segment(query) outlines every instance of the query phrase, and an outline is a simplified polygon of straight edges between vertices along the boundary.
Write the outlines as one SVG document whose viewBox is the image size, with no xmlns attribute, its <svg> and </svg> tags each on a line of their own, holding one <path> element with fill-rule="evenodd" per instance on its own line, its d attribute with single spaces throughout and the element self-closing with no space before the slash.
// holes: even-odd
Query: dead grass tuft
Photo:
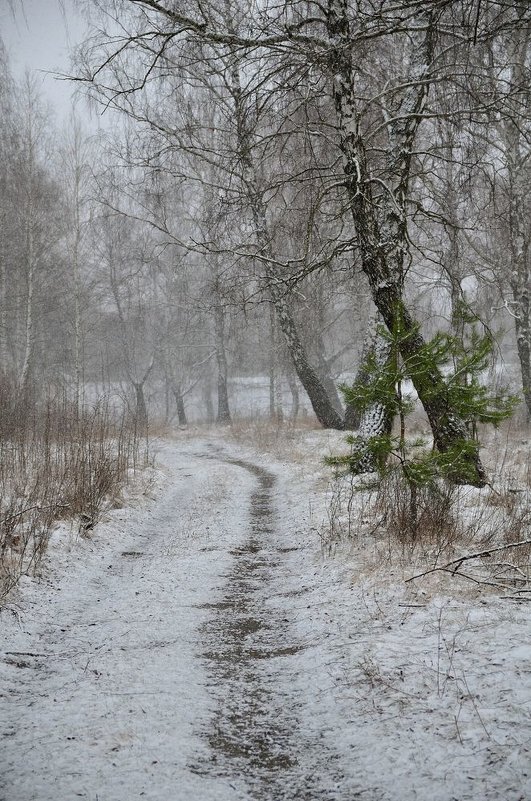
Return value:
<svg viewBox="0 0 531 801">
<path fill-rule="evenodd" d="M 456 488 L 452 485 L 442 481 L 434 485 L 418 487 L 413 494 L 411 489 L 399 471 L 395 470 L 388 474 L 378 485 L 374 502 L 374 510 L 381 520 L 380 524 L 388 538 L 394 538 L 402 545 L 415 545 L 420 539 L 426 546 L 436 546 L 440 551 L 453 545 L 459 536 L 461 527 L 455 511 Z"/>
<path fill-rule="evenodd" d="M 293 461 L 303 460 L 304 456 L 304 451 L 299 452 L 298 443 L 303 432 L 311 432 L 322 428 L 314 418 L 302 418 L 295 423 L 279 418 L 273 420 L 261 418 L 255 419 L 235 419 L 227 432 L 234 441 L 273 455 L 279 458 L 289 457 Z"/>
<path fill-rule="evenodd" d="M 440 480 L 435 486 L 418 488 L 412 504 L 411 490 L 399 471 L 392 471 L 381 480 L 359 477 L 338 479 L 331 495 L 329 528 L 323 538 L 329 550 L 338 541 L 352 541 L 362 571 L 398 569 L 405 578 L 414 574 L 436 576 L 447 585 L 448 575 L 464 580 L 452 583 L 453 587 L 469 586 L 531 601 L 531 542 L 531 491 L 529 487 L 529 453 L 524 453 L 527 443 L 521 430 L 508 428 L 494 436 L 487 450 L 492 485 L 481 490 L 471 487 L 455 487 Z"/>
<path fill-rule="evenodd" d="M 117 419 L 104 400 L 89 409 L 78 412 L 65 397 L 51 398 L 42 404 L 27 401 L 23 403 L 16 397 L 16 389 L 5 381 L 2 390 L 4 406 L 0 408 L 0 602 L 8 594 L 23 574 L 35 574 L 47 546 L 52 529 L 59 519 L 73 519 L 78 521 L 81 532 L 87 534 L 95 525 L 107 503 L 113 503 L 131 474 L 146 458 L 145 443 L 125 418 Z"/>
</svg>

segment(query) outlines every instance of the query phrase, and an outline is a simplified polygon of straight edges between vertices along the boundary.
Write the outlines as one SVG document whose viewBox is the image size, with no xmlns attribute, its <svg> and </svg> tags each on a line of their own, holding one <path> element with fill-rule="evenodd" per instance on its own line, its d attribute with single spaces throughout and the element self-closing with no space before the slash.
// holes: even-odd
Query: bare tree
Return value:
<svg viewBox="0 0 531 801">
<path fill-rule="evenodd" d="M 22 242 L 22 265 L 24 280 L 24 329 L 19 384 L 22 396 L 27 397 L 35 388 L 37 349 L 37 333 L 39 302 L 39 293 L 42 289 L 44 277 L 52 255 L 52 247 L 58 238 L 56 210 L 57 188 L 43 166 L 50 155 L 49 126 L 46 110 L 40 99 L 40 92 L 35 78 L 26 73 L 22 87 L 20 108 L 21 128 L 17 188 L 19 207 L 21 211 L 20 220 Z"/>
<path fill-rule="evenodd" d="M 87 272 L 89 261 L 87 251 L 87 236 L 92 214 L 92 205 L 90 201 L 91 185 L 91 149 L 78 116 L 72 112 L 66 137 L 60 152 L 62 201 L 65 214 L 66 234 L 66 254 L 70 276 L 68 284 L 72 289 L 73 302 L 72 321 L 73 344 L 72 349 L 74 396 L 75 407 L 79 410 L 83 399 L 84 370 L 83 359 L 85 340 L 85 315 Z"/>
<path fill-rule="evenodd" d="M 145 395 L 145 386 L 155 364 L 155 350 L 153 324 L 154 316 L 149 313 L 150 306 L 155 306 L 154 288 L 151 280 L 145 269 L 143 232 L 132 231 L 131 221 L 127 217 L 110 213 L 105 207 L 104 212 L 98 222 L 98 251 L 105 273 L 102 277 L 106 289 L 114 306 L 119 348 L 118 358 L 122 369 L 134 392 L 135 404 L 135 420 L 140 427 L 145 428 L 148 422 L 148 412 Z"/>
<path fill-rule="evenodd" d="M 465 422 L 450 398 L 442 370 L 426 358 L 427 343 L 406 299 L 406 282 L 412 259 L 410 217 L 417 208 L 412 173 L 422 122 L 449 113 L 435 105 L 428 106 L 430 87 L 436 82 L 443 86 L 458 83 L 455 72 L 449 73 L 447 52 L 468 55 L 475 44 L 488 42 L 499 33 L 504 37 L 530 24 L 528 11 L 495 5 L 497 9 L 472 13 L 472 4 L 464 0 L 426 4 L 404 1 L 390 8 L 364 1 L 351 6 L 347 0 L 328 0 L 326 7 L 293 2 L 257 11 L 246 6 L 232 7 L 229 2 L 192 5 L 188 10 L 157 0 L 124 0 L 113 7 L 123 27 L 119 41 L 96 44 L 97 60 L 84 78 L 97 87 L 103 100 L 147 123 L 147 116 L 135 110 L 135 95 L 163 73 L 184 76 L 183 82 L 210 94 L 226 110 L 228 96 L 233 109 L 232 150 L 237 156 L 237 167 L 225 171 L 229 192 L 237 175 L 249 208 L 255 242 L 254 258 L 259 262 L 298 374 L 309 393 L 318 417 L 328 425 L 342 425 L 314 368 L 309 362 L 289 304 L 287 288 L 294 277 L 323 265 L 317 258 L 299 260 L 293 272 L 294 259 L 281 260 L 273 247 L 270 194 L 279 193 L 281 184 L 263 183 L 257 154 L 266 155 L 270 142 L 279 142 L 280 127 L 258 128 L 265 108 L 286 97 L 282 84 L 316 86 L 323 95 L 322 108 L 335 113 L 335 125 L 320 114 L 307 126 L 308 135 L 331 138 L 342 158 L 326 188 L 328 198 L 334 193 L 343 226 L 349 213 L 352 233 L 328 251 L 344 254 L 355 249 L 378 312 L 397 343 L 400 355 L 426 412 L 437 448 L 443 452 L 461 450 L 464 462 L 461 478 L 481 486 L 486 480 L 475 444 L 470 443 Z M 315 181 L 315 171 L 305 172 L 306 165 L 298 165 L 298 174 Z M 216 159 L 218 154 L 208 150 L 207 158 Z M 202 65 L 192 76 L 191 65 Z"/>
</svg>

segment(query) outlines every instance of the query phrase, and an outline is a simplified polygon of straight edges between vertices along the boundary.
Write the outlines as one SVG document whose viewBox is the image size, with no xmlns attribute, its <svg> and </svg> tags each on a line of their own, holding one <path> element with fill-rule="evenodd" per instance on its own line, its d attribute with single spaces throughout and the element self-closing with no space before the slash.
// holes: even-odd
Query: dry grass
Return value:
<svg viewBox="0 0 531 801">
<path fill-rule="evenodd" d="M 388 539 L 395 538 L 400 545 L 414 547 L 420 542 L 440 552 L 452 547 L 461 533 L 461 526 L 455 507 L 457 491 L 455 486 L 442 481 L 432 485 L 418 487 L 413 497 L 411 488 L 404 479 L 401 471 L 395 470 L 389 474 L 379 483 L 374 500 L 374 509 L 379 518 L 381 527 Z"/>
<path fill-rule="evenodd" d="M 304 433 L 322 430 L 320 425 L 315 419 L 307 417 L 294 423 L 289 420 L 275 419 L 238 419 L 233 422 L 228 432 L 231 438 L 241 444 L 253 447 L 261 451 L 282 457 L 286 455 L 295 456 L 294 450 Z"/>
<path fill-rule="evenodd" d="M 515 545 L 531 538 L 530 431 L 509 423 L 484 438 L 483 457 L 493 483 L 481 490 L 471 487 L 454 487 L 440 480 L 435 487 L 419 488 L 413 515 L 410 488 L 398 471 L 393 471 L 382 480 L 371 485 L 362 477 L 344 477 L 337 479 L 331 495 L 328 531 L 322 536 L 329 551 L 338 542 L 351 542 L 360 571 L 370 573 L 381 569 L 386 573 L 391 569 L 404 577 L 425 571 L 437 570 L 436 583 L 448 585 L 448 574 L 463 581 L 452 582 L 453 587 L 474 587 L 522 599 L 531 599 L 531 544 Z M 445 572 L 445 565 L 475 552 L 483 555 L 453 566 Z M 492 552 L 495 547 L 505 549 Z"/>
<path fill-rule="evenodd" d="M 9 394 L 9 383 L 4 380 L 0 413 L 0 601 L 15 586 L 21 574 L 34 574 L 47 547 L 50 534 L 56 521 L 69 518 L 77 520 L 83 534 L 93 527 L 107 504 L 112 504 L 130 475 L 146 456 L 143 441 L 125 419 L 116 420 L 105 402 L 101 402 L 89 410 L 78 413 L 64 397 L 49 399 L 41 404 L 20 401 L 13 386 Z"/>
</svg>

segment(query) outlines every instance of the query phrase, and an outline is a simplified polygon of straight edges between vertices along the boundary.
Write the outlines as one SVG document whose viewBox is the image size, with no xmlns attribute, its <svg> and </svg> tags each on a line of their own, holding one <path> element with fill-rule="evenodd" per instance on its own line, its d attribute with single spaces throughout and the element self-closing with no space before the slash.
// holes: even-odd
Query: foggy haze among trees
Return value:
<svg viewBox="0 0 531 801">
<path fill-rule="evenodd" d="M 481 380 L 496 390 L 501 378 L 520 397 L 522 417 L 531 418 L 531 343 L 529 287 L 531 14 L 527 3 L 438 0 L 431 2 L 297 2 L 253 4 L 241 1 L 90 0 L 92 32 L 74 56 L 73 78 L 100 112 L 111 109 L 117 123 L 105 133 L 89 137 L 74 114 L 66 131 L 57 131 L 31 76 L 16 84 L 4 51 L 1 58 L 0 177 L 3 194 L 0 272 L 0 348 L 3 382 L 16 387 L 20 404 L 63 393 L 79 408 L 105 393 L 124 402 L 138 423 L 230 422 L 234 416 L 254 413 L 286 418 L 313 413 L 324 427 L 358 429 L 360 442 L 390 431 L 397 410 L 388 397 L 374 398 L 363 412 L 345 403 L 340 384 L 364 386 L 374 380 L 366 358 L 383 371 L 398 360 L 425 410 L 437 449 L 443 454 L 473 440 L 466 412 L 447 387 L 450 365 L 437 360 L 432 338 L 445 332 L 470 353 L 485 334 L 494 346 Z M 466 480 L 480 485 L 486 481 L 476 446 L 466 449 Z M 249 387 L 249 404 L 242 404 L 242 386 Z"/>
</svg>

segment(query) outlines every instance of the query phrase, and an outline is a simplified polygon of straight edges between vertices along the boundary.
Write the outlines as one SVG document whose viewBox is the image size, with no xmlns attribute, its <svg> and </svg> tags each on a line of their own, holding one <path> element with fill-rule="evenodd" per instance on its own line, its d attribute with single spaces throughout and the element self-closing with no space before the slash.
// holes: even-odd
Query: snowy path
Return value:
<svg viewBox="0 0 531 801">
<path fill-rule="evenodd" d="M 313 528 L 326 508 L 319 473 L 304 463 L 281 463 L 219 441 L 183 441 L 165 445 L 160 453 L 167 477 L 153 500 L 112 512 L 91 540 L 59 538 L 52 546 L 55 557 L 42 582 L 25 580 L 19 608 L 4 609 L 0 621 L 0 801 L 133 801 L 371 801 L 528 801 L 531 797 L 531 626 L 527 607 L 511 607 L 495 599 L 411 598 L 402 581 L 393 582 L 393 569 L 352 582 L 354 566 L 349 558 L 321 559 Z"/>
<path fill-rule="evenodd" d="M 105 541 L 79 542 L 69 556 L 69 572 L 39 591 L 2 665 L 8 718 L 3 720 L 3 798 L 7 801 L 68 801 L 75 798 L 124 801 L 130 799 L 335 798 L 333 770 L 323 767 L 319 744 L 299 731 L 296 688 L 290 691 L 286 661 L 304 647 L 290 632 L 287 612 L 269 602 L 282 588 L 293 546 L 289 533 L 280 526 L 275 475 L 250 463 L 232 460 L 208 446 L 188 446 L 164 454 L 173 476 L 168 489 L 150 510 L 115 517 Z"/>
<path fill-rule="evenodd" d="M 279 522 L 275 504 L 275 474 L 248 462 L 239 460 L 230 462 L 255 475 L 258 485 L 250 497 L 250 522 L 246 540 L 233 551 L 234 561 L 226 575 L 227 581 L 220 601 L 207 605 L 214 613 L 203 626 L 203 638 L 208 648 L 204 654 L 217 705 L 215 716 L 206 735 L 211 748 L 208 763 L 197 770 L 207 776 L 214 770 L 229 778 L 235 774 L 247 777 L 249 796 L 258 799 L 300 798 L 309 801 L 316 799 L 349 798 L 340 788 L 343 777 L 335 765 L 338 754 L 329 752 L 324 746 L 321 732 L 305 732 L 298 714 L 306 699 L 296 692 L 296 675 L 300 667 L 295 658 L 308 647 L 290 628 L 292 610 L 288 604 L 277 603 L 279 599 L 298 597 L 298 590 L 286 590 L 290 583 L 289 555 L 300 549 L 290 544 Z M 271 602 L 271 597 L 278 599 L 275 607 Z"/>
</svg>

